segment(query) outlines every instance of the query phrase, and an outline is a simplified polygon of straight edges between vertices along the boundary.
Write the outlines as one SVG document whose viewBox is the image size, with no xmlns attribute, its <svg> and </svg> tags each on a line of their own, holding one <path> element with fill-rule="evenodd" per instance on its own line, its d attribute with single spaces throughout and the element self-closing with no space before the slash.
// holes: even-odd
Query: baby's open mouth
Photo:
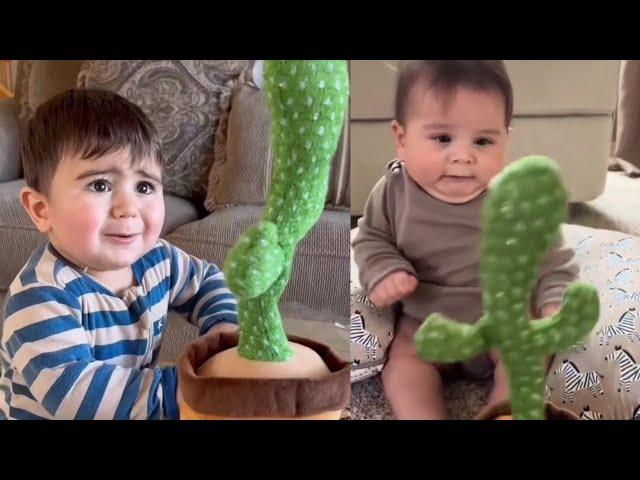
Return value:
<svg viewBox="0 0 640 480">
<path fill-rule="evenodd" d="M 119 244 L 129 244 L 133 242 L 141 234 L 104 234 L 110 241 L 115 242 Z"/>
</svg>

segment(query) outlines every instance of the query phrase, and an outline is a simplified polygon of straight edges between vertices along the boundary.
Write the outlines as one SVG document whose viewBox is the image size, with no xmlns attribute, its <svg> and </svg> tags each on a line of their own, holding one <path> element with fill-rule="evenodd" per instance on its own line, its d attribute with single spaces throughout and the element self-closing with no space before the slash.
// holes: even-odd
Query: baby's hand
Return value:
<svg viewBox="0 0 640 480">
<path fill-rule="evenodd" d="M 369 300 L 375 305 L 380 308 L 386 307 L 408 296 L 416 289 L 418 282 L 414 276 L 405 271 L 396 271 L 383 278 L 373 289 L 368 296 Z"/>
</svg>

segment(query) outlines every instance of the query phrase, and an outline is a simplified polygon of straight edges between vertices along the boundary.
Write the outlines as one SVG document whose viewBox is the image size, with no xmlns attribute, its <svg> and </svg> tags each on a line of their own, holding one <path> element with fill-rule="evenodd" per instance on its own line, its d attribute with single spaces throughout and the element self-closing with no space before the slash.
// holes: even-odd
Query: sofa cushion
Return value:
<svg viewBox="0 0 640 480">
<path fill-rule="evenodd" d="M 291 279 L 282 297 L 283 302 L 298 303 L 318 311 L 329 310 L 346 318 L 348 306 L 349 254 L 349 233 L 350 223 L 349 214 L 345 212 L 325 211 L 310 232 L 299 244 L 294 258 Z M 241 206 L 224 209 L 213 213 L 201 220 L 181 227 L 167 236 L 167 240 L 191 254 L 210 261 L 222 268 L 229 251 L 241 234 L 249 227 L 257 224 L 261 219 L 263 207 L 255 206 Z"/>
<path fill-rule="evenodd" d="M 613 121 L 611 115 L 607 116 L 595 116 L 535 117 L 517 117 L 513 120 L 509 149 L 507 158 L 510 163 L 530 154 L 540 154 L 552 157 L 560 169 L 564 185 L 569 195 L 570 202 L 582 202 L 597 198 L 604 192 L 611 141 L 610 143 Z M 580 139 L 580 141 L 568 141 L 568 139 Z"/>
<path fill-rule="evenodd" d="M 5 301 L 7 293 L 7 290 L 0 289 L 0 339 L 2 336 L 2 329 L 4 321 L 4 309 Z"/>
<path fill-rule="evenodd" d="M 514 116 L 601 115 L 610 115 L 616 110 L 617 90 L 620 65 L 620 60 L 506 60 L 505 64 L 514 90 Z M 352 119 L 380 120 L 393 118 L 394 98 L 391 93 L 395 91 L 400 60 L 351 60 L 352 89 Z"/>
<path fill-rule="evenodd" d="M 18 109 L 14 99 L 0 99 L 0 182 L 4 182 L 16 179 L 20 177 L 21 168 L 20 155 L 20 136 L 18 122 Z"/>
<path fill-rule="evenodd" d="M 610 115 L 616 110 L 617 90 L 620 65 L 620 60 L 505 60 L 506 66 L 514 91 L 514 115 L 519 116 L 552 115 Z"/>
<path fill-rule="evenodd" d="M 22 205 L 19 196 L 20 189 L 25 185 L 25 181 L 21 179 L 12 182 L 0 183 L 0 243 L 4 252 L 0 257 L 0 289 L 6 289 L 26 262 L 37 246 L 46 240 L 46 236 L 38 232 Z M 165 235 L 182 225 L 197 220 L 198 212 L 193 203 L 185 199 L 171 195 L 165 195 L 165 221 L 161 235 Z"/>
<path fill-rule="evenodd" d="M 166 194 L 164 195 L 165 207 L 165 215 L 164 224 L 161 232 L 161 236 L 165 236 L 172 232 L 181 226 L 198 220 L 199 216 L 198 211 L 194 203 L 184 198 L 173 195 Z"/>
<path fill-rule="evenodd" d="M 26 184 L 23 179 L 0 184 L 0 243 L 3 252 L 0 256 L 0 289 L 7 289 L 18 273 L 23 268 L 31 254 L 42 242 L 46 241 L 46 237 L 37 230 L 20 202 L 19 193 L 21 188 Z"/>
<path fill-rule="evenodd" d="M 247 80 L 241 82 L 235 90 L 232 98 L 228 121 L 219 125 L 219 139 L 226 139 L 223 146 L 216 147 L 216 159 L 209 175 L 207 196 L 204 206 L 211 212 L 223 207 L 237 205 L 265 205 L 268 194 L 273 163 L 273 153 L 270 147 L 270 114 L 264 93 Z M 341 138 L 334 155 L 326 201 L 328 208 L 339 209 L 349 209 L 349 168 L 350 164 L 348 150 L 348 122 L 345 122 Z"/>
<path fill-rule="evenodd" d="M 83 64 L 77 81 L 80 87 L 107 89 L 118 93 L 141 107 L 149 116 L 158 130 L 162 141 L 166 167 L 165 192 L 201 201 L 206 191 L 207 176 L 214 159 L 215 134 L 219 119 L 228 106 L 234 80 L 249 62 L 242 60 L 155 60 L 151 61 L 131 60 L 112 61 L 88 61 Z"/>
</svg>

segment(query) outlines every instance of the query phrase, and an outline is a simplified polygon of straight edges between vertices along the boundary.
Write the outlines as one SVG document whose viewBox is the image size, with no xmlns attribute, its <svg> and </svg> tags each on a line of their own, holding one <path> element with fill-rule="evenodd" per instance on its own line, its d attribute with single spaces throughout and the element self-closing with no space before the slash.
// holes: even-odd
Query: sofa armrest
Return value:
<svg viewBox="0 0 640 480">
<path fill-rule="evenodd" d="M 19 179 L 21 168 L 20 155 L 20 136 L 18 122 L 18 110 L 14 100 L 9 98 L 0 100 L 0 182 L 4 182 Z"/>
</svg>

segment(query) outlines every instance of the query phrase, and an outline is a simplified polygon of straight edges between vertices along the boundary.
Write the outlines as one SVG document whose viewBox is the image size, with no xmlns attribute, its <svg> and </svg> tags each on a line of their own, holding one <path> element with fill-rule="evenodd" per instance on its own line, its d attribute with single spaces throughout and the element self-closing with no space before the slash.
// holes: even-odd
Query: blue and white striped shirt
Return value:
<svg viewBox="0 0 640 480">
<path fill-rule="evenodd" d="M 151 250 L 131 266 L 137 284 L 117 295 L 75 268 L 46 243 L 36 250 L 10 286 L 0 344 L 0 419 L 175 419 L 179 417 L 176 399 L 177 372 L 175 367 L 155 368 L 169 309 L 182 314 L 204 334 L 217 322 L 237 322 L 237 306 L 235 298 L 226 285 L 224 274 L 214 265 L 191 256 L 164 240 L 159 240 Z"/>
</svg>

